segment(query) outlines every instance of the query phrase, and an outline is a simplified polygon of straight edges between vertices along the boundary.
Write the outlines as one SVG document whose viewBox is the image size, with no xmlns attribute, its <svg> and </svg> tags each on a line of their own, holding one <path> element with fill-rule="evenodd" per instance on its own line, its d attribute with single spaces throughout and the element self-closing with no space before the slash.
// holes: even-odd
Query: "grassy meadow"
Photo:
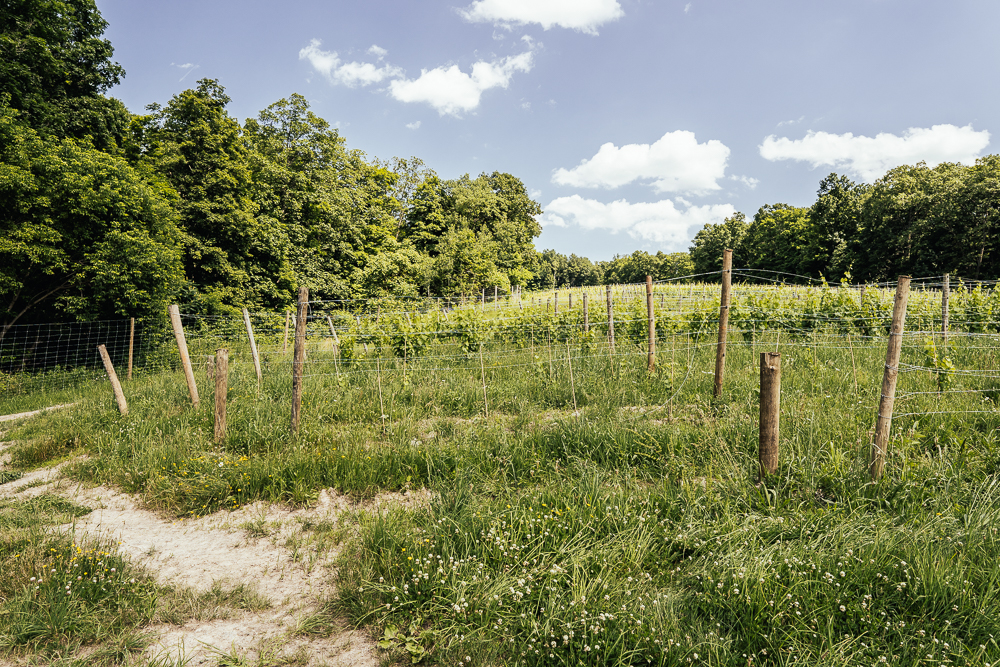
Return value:
<svg viewBox="0 0 1000 667">
<path fill-rule="evenodd" d="M 580 296 L 549 311 L 549 293 L 523 308 L 514 302 L 427 313 L 319 314 L 310 318 L 301 428 L 290 434 L 291 348 L 284 352 L 281 314 L 259 322 L 264 380 L 259 386 L 238 319 L 186 319 L 202 404 L 192 408 L 183 376 L 164 347 L 162 364 L 140 369 L 125 387 L 130 413 L 120 417 L 107 384 L 91 382 L 48 394 L 8 392 L 3 413 L 74 399 L 77 406 L 21 423 L 5 437 L 17 441 L 8 470 L 23 472 L 64 459 L 71 477 L 136 493 L 147 506 L 180 517 L 224 511 L 261 499 L 308 505 L 327 487 L 362 501 L 388 491 L 427 488 L 433 492 L 429 506 L 357 512 L 337 573 L 338 591 L 310 628 L 336 617 L 369 629 L 389 660 L 454 665 L 983 665 L 1000 663 L 1000 488 L 1000 416 L 993 292 L 956 293 L 949 343 L 928 333 L 940 325 L 940 294 L 913 292 L 886 472 L 876 484 L 868 480 L 868 458 L 883 370 L 892 291 L 835 289 L 745 288 L 734 296 L 723 396 L 712 399 L 718 301 L 711 289 L 657 286 L 656 371 L 647 372 L 645 299 L 617 293 L 615 350 L 607 345 L 603 289 L 589 292 L 589 331 L 583 331 Z M 0 649 L 23 651 L 34 639 L 10 620 L 24 616 L 36 574 L 51 569 L 52 551 L 72 549 L 39 523 L 52 520 L 43 511 L 35 524 L 1 531 Z M 757 470 L 759 354 L 767 349 L 783 355 L 779 472 L 760 482 Z M 80 602 L 95 614 L 120 614 L 109 624 L 125 635 L 152 617 L 155 585 L 116 592 L 124 602 Z M 203 362 L 217 346 L 230 348 L 227 437 L 213 443 L 213 393 Z M 87 624 L 65 627 L 62 643 L 95 641 Z M 26 502 L 5 501 L 2 517 L 36 516 Z M 54 502 L 49 514 L 77 511 Z"/>
</svg>

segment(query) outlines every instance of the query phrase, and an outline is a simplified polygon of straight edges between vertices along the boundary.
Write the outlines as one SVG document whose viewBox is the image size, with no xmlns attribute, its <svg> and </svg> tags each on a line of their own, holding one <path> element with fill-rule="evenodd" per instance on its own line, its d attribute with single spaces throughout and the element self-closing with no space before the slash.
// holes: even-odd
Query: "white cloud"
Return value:
<svg viewBox="0 0 1000 667">
<path fill-rule="evenodd" d="M 528 72 L 532 66 L 532 51 L 493 62 L 480 61 L 473 64 L 471 74 L 467 74 L 454 65 L 446 68 L 440 67 L 430 70 L 421 70 L 421 76 L 413 80 L 402 78 L 391 81 L 389 88 L 391 96 L 402 102 L 421 102 L 429 104 L 442 115 L 448 114 L 456 116 L 477 108 L 483 92 L 496 87 L 507 88 L 515 71 Z"/>
<path fill-rule="evenodd" d="M 545 213 L 538 219 L 543 226 L 564 227 L 573 226 L 588 230 L 607 230 L 615 233 L 624 232 L 635 238 L 659 244 L 668 250 L 685 250 L 694 233 L 708 223 L 718 223 L 735 213 L 735 208 L 729 204 L 693 206 L 683 200 L 678 201 L 685 208 L 679 208 L 670 200 L 633 204 L 623 199 L 606 204 L 601 202 L 573 195 L 555 199 L 545 207 Z"/>
<path fill-rule="evenodd" d="M 373 44 L 368 50 L 368 53 L 376 56 L 380 61 L 387 55 L 388 51 L 385 49 Z"/>
<path fill-rule="evenodd" d="M 684 7 L 684 13 L 689 13 L 690 10 L 692 6 L 692 3 L 688 2 L 690 3 L 686 3 Z"/>
<path fill-rule="evenodd" d="M 628 144 L 619 148 L 610 142 L 602 145 L 594 157 L 569 170 L 561 168 L 554 172 L 552 179 L 555 184 L 579 187 L 599 187 L 614 188 L 640 179 L 653 179 L 653 188 L 660 192 L 684 192 L 697 193 L 720 189 L 717 180 L 724 177 L 730 149 L 719 141 L 712 140 L 699 144 L 691 131 L 667 132 L 653 144 Z"/>
<path fill-rule="evenodd" d="M 804 138 L 795 140 L 767 136 L 759 147 L 760 156 L 771 161 L 791 159 L 809 162 L 813 168 L 824 165 L 848 170 L 867 182 L 872 182 L 894 167 L 924 161 L 932 167 L 942 162 L 972 163 L 988 144 L 990 136 L 988 131 L 976 131 L 969 125 L 962 127 L 946 124 L 923 128 L 910 128 L 901 136 L 882 132 L 874 137 L 854 136 L 851 132 L 839 135 L 825 132 L 808 132 Z"/>
<path fill-rule="evenodd" d="M 556 26 L 596 35 L 598 26 L 620 18 L 625 14 L 617 0 L 477 0 L 460 12 L 463 17 L 472 22 L 487 22 L 505 26 L 537 23 L 547 30 Z"/>
<path fill-rule="evenodd" d="M 788 125 L 792 125 L 800 123 L 805 119 L 804 115 L 796 119 L 789 120 L 785 121 L 780 121 L 777 125 L 777 127 L 780 127 Z"/>
<path fill-rule="evenodd" d="M 760 181 L 756 178 L 750 177 L 743 175 L 731 175 L 729 178 L 734 181 L 741 183 L 747 187 L 752 190 L 756 188 Z"/>
<path fill-rule="evenodd" d="M 406 128 L 413 130 L 419 129 L 421 125 L 421 121 L 417 119 L 417 121 L 410 123 L 406 124 Z"/>
<path fill-rule="evenodd" d="M 370 63 L 352 62 L 343 63 L 336 52 L 321 50 L 321 40 L 313 39 L 308 46 L 301 49 L 299 53 L 299 58 L 308 60 L 314 69 L 325 76 L 332 84 L 341 84 L 348 87 L 365 86 L 380 82 L 386 79 L 402 75 L 402 70 L 391 65 L 380 67 Z M 387 52 L 379 47 L 374 46 L 368 51 L 376 54 L 380 61 Z"/>
</svg>

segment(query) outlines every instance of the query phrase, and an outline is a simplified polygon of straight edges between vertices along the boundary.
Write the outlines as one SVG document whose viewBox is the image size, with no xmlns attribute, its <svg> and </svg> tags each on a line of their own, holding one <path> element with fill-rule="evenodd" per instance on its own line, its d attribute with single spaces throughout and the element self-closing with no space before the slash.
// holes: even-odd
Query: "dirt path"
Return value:
<svg viewBox="0 0 1000 667">
<path fill-rule="evenodd" d="M 48 407 L 32 411 L 7 415 L 0 416 L 0 422 L 14 421 L 25 418 L 31 417 L 49 411 L 66 408 L 75 405 L 75 403 L 68 403 Z"/>
<path fill-rule="evenodd" d="M 188 620 L 182 625 L 158 624 L 145 629 L 156 638 L 146 655 L 186 659 L 189 665 L 216 665 L 221 654 L 235 655 L 253 665 L 259 658 L 274 661 L 283 657 L 303 666 L 376 666 L 380 661 L 369 637 L 357 631 L 341 630 L 322 638 L 296 632 L 297 627 L 320 608 L 322 600 L 334 594 L 332 566 L 338 549 L 318 549 L 311 545 L 305 526 L 336 524 L 340 513 L 360 508 L 331 490 L 321 491 L 313 508 L 295 509 L 258 502 L 237 510 L 194 519 L 170 519 L 141 508 L 134 497 L 106 487 L 85 487 L 60 476 L 59 470 L 60 466 L 32 471 L 15 481 L 0 485 L 0 498 L 25 498 L 53 492 L 95 510 L 67 527 L 78 541 L 101 537 L 118 543 L 120 551 L 153 574 L 159 583 L 199 593 L 210 589 L 217 581 L 230 588 L 243 584 L 251 587 L 271 603 L 264 611 L 234 611 L 229 617 L 203 621 Z M 419 492 L 410 494 L 385 494 L 360 509 L 396 504 L 410 506 L 427 502 L 427 494 Z M 7 417 L 20 419 L 43 411 Z"/>
</svg>

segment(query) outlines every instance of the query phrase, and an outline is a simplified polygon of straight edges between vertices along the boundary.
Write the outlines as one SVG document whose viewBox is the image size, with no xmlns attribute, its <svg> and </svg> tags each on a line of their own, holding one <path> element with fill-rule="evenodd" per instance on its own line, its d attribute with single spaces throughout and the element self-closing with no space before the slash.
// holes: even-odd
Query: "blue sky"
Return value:
<svg viewBox="0 0 1000 667">
<path fill-rule="evenodd" d="M 995 0 L 843 0 L 834 3 L 803 0 L 469 0 L 230 2 L 211 0 L 148 3 L 131 0 L 97 0 L 119 61 L 128 73 L 112 93 L 136 113 L 152 102 L 163 103 L 204 76 L 220 80 L 233 100 L 228 111 L 242 120 L 293 92 L 306 96 L 315 112 L 337 126 L 349 145 L 377 158 L 418 156 L 445 178 L 498 170 L 517 175 L 545 210 L 540 247 L 602 259 L 636 250 L 686 250 L 695 231 L 737 210 L 750 216 L 764 203 L 812 204 L 819 181 L 832 170 L 868 182 L 900 163 L 966 161 L 997 151 L 1000 127 L 1000 93 L 995 84 L 1000 44 L 993 34 L 1000 23 L 1000 3 Z"/>
</svg>

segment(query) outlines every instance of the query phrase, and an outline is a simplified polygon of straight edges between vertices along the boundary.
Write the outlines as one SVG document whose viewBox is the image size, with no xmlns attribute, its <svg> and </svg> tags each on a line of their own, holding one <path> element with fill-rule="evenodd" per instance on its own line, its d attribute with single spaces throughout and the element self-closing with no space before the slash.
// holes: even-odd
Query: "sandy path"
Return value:
<svg viewBox="0 0 1000 667">
<path fill-rule="evenodd" d="M 53 492 L 95 510 L 67 527 L 78 541 L 100 537 L 119 543 L 119 549 L 133 561 L 149 570 L 160 583 L 204 591 L 220 580 L 229 586 L 248 583 L 271 602 L 271 607 L 260 612 L 234 611 L 230 618 L 207 621 L 189 621 L 180 626 L 161 624 L 145 629 L 156 637 L 146 656 L 183 657 L 191 665 L 215 665 L 221 653 L 237 655 L 251 664 L 259 658 L 297 657 L 300 665 L 376 665 L 379 661 L 370 639 L 361 632 L 345 630 L 324 638 L 295 635 L 296 624 L 318 608 L 322 599 L 333 594 L 331 566 L 337 551 L 322 553 L 308 551 L 296 560 L 284 542 L 302 530 L 302 519 L 335 521 L 339 513 L 354 506 L 345 498 L 324 489 L 314 507 L 296 510 L 258 502 L 233 512 L 222 512 L 206 517 L 185 520 L 165 517 L 141 508 L 133 497 L 103 486 L 87 488 L 59 476 L 59 468 L 64 465 L 33 471 L 18 480 L 0 486 L 0 498 L 25 498 Z M 386 495 L 366 506 L 377 507 L 392 504 L 412 505 L 427 501 L 424 493 Z M 241 527 L 249 523 L 264 528 L 267 535 L 258 537 Z"/>
</svg>

